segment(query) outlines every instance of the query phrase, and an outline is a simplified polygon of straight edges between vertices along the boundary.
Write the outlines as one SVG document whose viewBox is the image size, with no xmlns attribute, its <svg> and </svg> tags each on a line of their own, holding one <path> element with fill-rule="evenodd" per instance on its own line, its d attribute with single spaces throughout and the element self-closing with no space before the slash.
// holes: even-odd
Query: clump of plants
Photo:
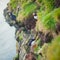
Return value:
<svg viewBox="0 0 60 60">
<path fill-rule="evenodd" d="M 60 36 L 59 36 L 55 38 L 50 45 L 47 50 L 46 55 L 46 59 L 49 60 L 60 60 L 60 48 L 59 50 L 60 46 Z"/>
<path fill-rule="evenodd" d="M 19 12 L 17 19 L 17 21 L 21 21 L 26 20 L 29 16 L 30 18 L 30 15 L 34 12 L 37 7 L 35 3 L 29 3 L 29 5 L 28 3 L 26 7 L 24 7 L 24 9 Z M 34 8 L 33 9 L 33 7 L 34 7 Z"/>
</svg>

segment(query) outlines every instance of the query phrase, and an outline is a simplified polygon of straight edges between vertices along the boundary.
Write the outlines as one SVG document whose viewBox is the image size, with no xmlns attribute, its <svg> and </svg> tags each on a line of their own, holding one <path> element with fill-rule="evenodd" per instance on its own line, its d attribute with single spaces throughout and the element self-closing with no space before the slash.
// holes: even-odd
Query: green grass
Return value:
<svg viewBox="0 0 60 60">
<path fill-rule="evenodd" d="M 48 48 L 46 53 L 47 59 L 48 60 L 60 60 L 60 36 L 57 37 L 53 40 L 51 44 Z"/>
<path fill-rule="evenodd" d="M 33 11 L 34 12 L 37 7 L 38 6 L 34 3 L 29 3 L 31 4 L 26 5 L 23 10 L 22 9 L 18 15 L 19 19 L 18 17 L 18 20 L 23 20 L 27 18 L 28 16 L 29 18 L 30 13 L 31 15 Z"/>
<path fill-rule="evenodd" d="M 20 41 L 23 40 L 23 30 L 19 35 L 19 39 Z"/>
<path fill-rule="evenodd" d="M 14 59 L 12 60 L 18 60 L 19 59 L 18 54 L 14 57 Z"/>
<path fill-rule="evenodd" d="M 38 20 L 40 20 L 45 28 L 51 30 L 51 29 L 54 30 L 55 28 L 55 26 L 59 16 L 60 16 L 60 8 L 57 8 L 48 13 L 43 11 L 38 11 Z"/>
<path fill-rule="evenodd" d="M 41 56 L 39 55 L 38 54 L 37 60 L 41 60 Z"/>
<path fill-rule="evenodd" d="M 40 57 L 38 60 L 41 58 L 45 60 L 60 60 L 60 35 L 56 37 L 52 40 L 52 42 L 48 44 L 44 44 L 42 47 L 42 50 L 40 52 L 42 53 L 43 57 Z"/>
<path fill-rule="evenodd" d="M 17 0 L 10 0 L 10 4 L 13 10 L 14 9 L 17 7 L 17 2 L 18 4 Z"/>
<path fill-rule="evenodd" d="M 35 3 L 32 3 L 28 5 L 24 8 L 24 15 L 27 16 L 31 13 L 34 12 L 34 11 L 36 8 L 37 7 Z"/>
</svg>

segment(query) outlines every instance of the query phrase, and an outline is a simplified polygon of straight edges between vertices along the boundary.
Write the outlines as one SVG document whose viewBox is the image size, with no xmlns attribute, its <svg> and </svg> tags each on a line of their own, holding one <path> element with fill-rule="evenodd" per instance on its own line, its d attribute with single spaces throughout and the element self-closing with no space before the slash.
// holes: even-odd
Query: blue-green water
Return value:
<svg viewBox="0 0 60 60">
<path fill-rule="evenodd" d="M 15 33 L 15 28 L 14 27 L 10 27 L 5 21 L 5 19 L 3 15 L 3 11 L 5 7 L 6 9 L 6 6 L 9 1 L 10 0 L 0 0 L 0 60 L 13 60 L 13 58 L 16 54 L 16 46 Z"/>
</svg>

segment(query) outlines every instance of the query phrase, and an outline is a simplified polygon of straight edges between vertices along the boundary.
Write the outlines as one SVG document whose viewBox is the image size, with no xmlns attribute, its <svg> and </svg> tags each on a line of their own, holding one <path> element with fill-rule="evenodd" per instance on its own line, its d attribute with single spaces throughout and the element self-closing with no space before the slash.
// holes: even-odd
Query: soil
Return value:
<svg viewBox="0 0 60 60">
<path fill-rule="evenodd" d="M 55 5 L 56 7 L 60 7 L 60 0 L 55 0 Z"/>
<path fill-rule="evenodd" d="M 56 33 L 57 35 L 60 31 L 60 22 L 57 22 L 56 27 Z"/>
<path fill-rule="evenodd" d="M 35 28 L 36 24 L 36 21 L 33 16 L 29 16 L 31 17 L 29 18 L 28 19 L 24 21 L 24 26 L 25 24 L 26 29 L 30 30 Z"/>
<path fill-rule="evenodd" d="M 43 32 L 39 32 L 39 38 L 41 39 L 40 44 L 41 47 L 44 43 L 50 43 L 51 42 L 53 38 L 53 34 L 50 33 L 52 32 L 47 32 L 45 35 Z"/>
</svg>

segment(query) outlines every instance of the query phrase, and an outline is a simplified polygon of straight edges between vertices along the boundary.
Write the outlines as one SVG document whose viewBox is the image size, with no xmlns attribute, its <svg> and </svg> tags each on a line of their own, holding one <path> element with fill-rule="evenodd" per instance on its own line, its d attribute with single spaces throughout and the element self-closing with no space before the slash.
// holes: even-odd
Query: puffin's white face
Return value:
<svg viewBox="0 0 60 60">
<path fill-rule="evenodd" d="M 37 19 L 37 16 L 34 16 L 34 19 Z"/>
<path fill-rule="evenodd" d="M 36 13 L 33 13 L 33 17 L 35 14 Z"/>
</svg>

